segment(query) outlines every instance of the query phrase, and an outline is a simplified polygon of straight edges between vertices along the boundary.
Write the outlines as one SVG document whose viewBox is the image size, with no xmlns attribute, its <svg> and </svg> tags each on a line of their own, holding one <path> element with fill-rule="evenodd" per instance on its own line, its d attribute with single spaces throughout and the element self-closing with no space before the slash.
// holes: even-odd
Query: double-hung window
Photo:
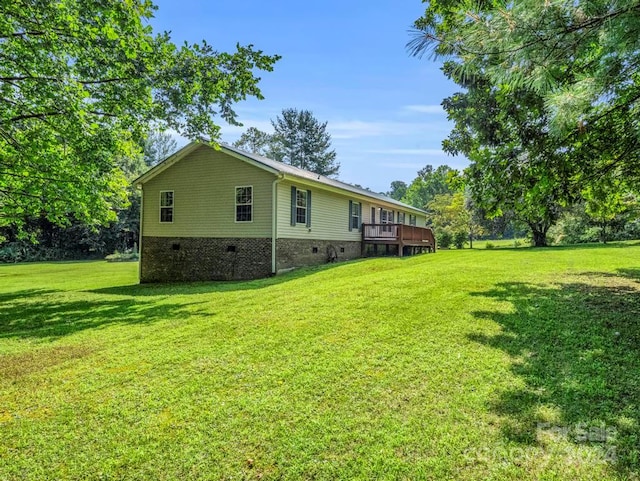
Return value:
<svg viewBox="0 0 640 481">
<path fill-rule="evenodd" d="M 172 223 L 174 216 L 174 191 L 160 191 L 160 223 Z"/>
<path fill-rule="evenodd" d="M 294 226 L 300 224 L 310 227 L 311 225 L 311 191 L 298 189 L 294 185 L 291 188 L 291 225 Z"/>
<path fill-rule="evenodd" d="M 296 197 L 296 223 L 306 224 L 307 219 L 308 199 L 307 192 L 303 190 L 297 190 Z"/>
<path fill-rule="evenodd" d="M 253 218 L 252 215 L 253 197 L 252 186 L 240 186 L 235 188 L 235 222 L 252 222 Z"/>
<path fill-rule="evenodd" d="M 349 201 L 349 230 L 359 230 L 361 225 L 362 219 L 362 207 L 361 203 L 357 202 Z"/>
<path fill-rule="evenodd" d="M 381 219 L 380 219 L 382 224 L 393 224 L 394 222 L 394 215 L 393 211 L 388 210 L 384 209 L 381 209 Z"/>
<path fill-rule="evenodd" d="M 416 226 L 416 215 L 411 215 L 410 213 L 410 217 L 409 224 L 413 226 Z"/>
<path fill-rule="evenodd" d="M 401 224 L 405 224 L 405 213 L 400 213 L 399 211 L 398 216 L 398 223 Z"/>
<path fill-rule="evenodd" d="M 380 223 L 383 224 L 393 224 L 394 222 L 394 215 L 393 211 L 384 209 L 381 209 L 380 214 Z M 382 229 L 383 232 L 392 232 L 392 226 L 388 226 L 384 225 Z"/>
</svg>

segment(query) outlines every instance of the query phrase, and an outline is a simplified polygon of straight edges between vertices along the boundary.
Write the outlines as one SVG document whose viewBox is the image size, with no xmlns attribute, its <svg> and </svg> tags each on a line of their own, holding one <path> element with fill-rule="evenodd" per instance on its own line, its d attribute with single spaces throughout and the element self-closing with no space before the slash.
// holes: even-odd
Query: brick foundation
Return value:
<svg viewBox="0 0 640 481">
<path fill-rule="evenodd" d="M 211 280 L 247 280 L 271 276 L 271 238 L 194 238 L 146 237 L 142 240 L 140 282 L 202 281 Z M 361 257 L 361 241 L 338 241 L 291 239 L 277 239 L 277 270 L 306 266 L 324 264 L 330 261 L 330 251 L 336 255 L 335 261 L 342 261 Z"/>
<path fill-rule="evenodd" d="M 320 240 L 292 239 L 277 239 L 276 243 L 277 257 L 277 270 L 297 267 L 324 264 L 329 262 L 329 252 L 333 247 L 336 257 L 335 261 L 342 261 L 361 257 L 361 252 L 362 244 L 358 241 L 342 241 Z"/>
<path fill-rule="evenodd" d="M 205 280 L 239 280 L 260 278 L 271 275 L 271 238 L 194 238 L 144 237 L 142 242 L 140 282 L 196 281 Z"/>
</svg>

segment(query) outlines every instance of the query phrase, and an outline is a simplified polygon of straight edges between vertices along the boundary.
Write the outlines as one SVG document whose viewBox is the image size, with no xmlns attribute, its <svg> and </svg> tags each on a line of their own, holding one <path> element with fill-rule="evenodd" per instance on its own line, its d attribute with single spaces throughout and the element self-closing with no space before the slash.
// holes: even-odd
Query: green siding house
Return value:
<svg viewBox="0 0 640 481">
<path fill-rule="evenodd" d="M 435 240 L 430 229 L 425 228 L 426 215 L 424 211 L 372 192 L 225 145 L 218 149 L 196 142 L 189 144 L 138 178 L 135 183 L 142 192 L 140 239 L 140 282 L 249 279 L 269 276 L 291 268 L 384 253 L 402 255 L 435 248 Z"/>
</svg>

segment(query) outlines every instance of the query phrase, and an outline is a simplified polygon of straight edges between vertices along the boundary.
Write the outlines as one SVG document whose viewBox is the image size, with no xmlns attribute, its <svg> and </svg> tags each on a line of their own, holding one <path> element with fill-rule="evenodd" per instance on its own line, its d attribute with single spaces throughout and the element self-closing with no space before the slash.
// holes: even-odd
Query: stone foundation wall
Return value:
<svg viewBox="0 0 640 481">
<path fill-rule="evenodd" d="M 360 241 L 344 241 L 293 239 L 282 238 L 276 240 L 277 260 L 277 270 L 306 266 L 324 264 L 329 262 L 330 252 L 335 253 L 335 261 L 342 261 L 361 257 L 361 253 L 362 245 Z"/>
<path fill-rule="evenodd" d="M 144 236 L 142 241 L 140 282 L 194 281 L 209 280 L 239 280 L 260 278 L 271 275 L 271 238 L 192 238 L 148 237 Z"/>
</svg>

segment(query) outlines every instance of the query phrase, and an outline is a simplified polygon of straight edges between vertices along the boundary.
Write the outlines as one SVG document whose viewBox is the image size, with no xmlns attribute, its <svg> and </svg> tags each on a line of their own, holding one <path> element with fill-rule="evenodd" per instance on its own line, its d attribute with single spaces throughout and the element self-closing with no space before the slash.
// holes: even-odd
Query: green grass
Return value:
<svg viewBox="0 0 640 481">
<path fill-rule="evenodd" d="M 175 285 L 137 285 L 137 264 L 96 262 L 29 264 L 0 267 L 0 479 L 42 479 L 478 479 L 554 480 L 559 479 L 638 479 L 640 433 L 640 244 L 541 249 L 454 250 L 408 258 L 372 259 L 296 271 L 271 279 L 240 283 L 202 283 Z"/>
<path fill-rule="evenodd" d="M 515 239 L 511 238 L 511 239 L 482 240 L 474 240 L 474 248 L 485 249 L 488 243 L 489 244 L 493 245 L 493 248 L 516 248 L 527 247 L 531 246 L 531 241 L 524 238 L 519 238 Z"/>
</svg>

